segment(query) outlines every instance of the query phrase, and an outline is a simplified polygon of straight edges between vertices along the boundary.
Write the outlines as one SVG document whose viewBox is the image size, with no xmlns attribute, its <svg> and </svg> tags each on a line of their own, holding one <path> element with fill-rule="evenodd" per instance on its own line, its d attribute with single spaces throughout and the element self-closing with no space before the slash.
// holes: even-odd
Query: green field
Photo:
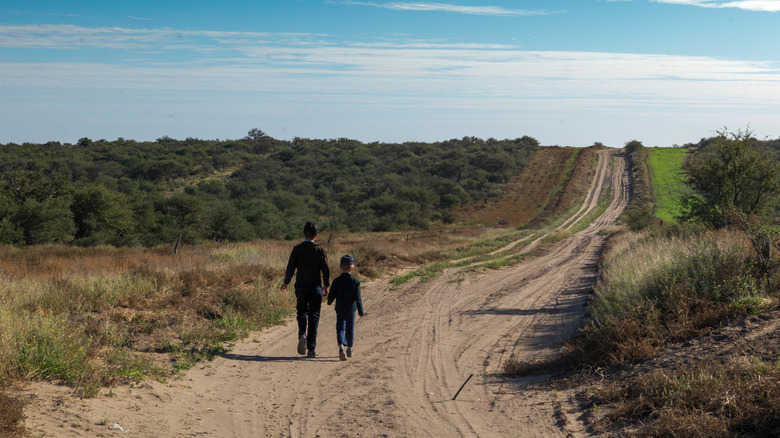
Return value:
<svg viewBox="0 0 780 438">
<path fill-rule="evenodd" d="M 650 169 L 651 179 L 657 209 L 656 216 L 665 221 L 674 222 L 674 217 L 678 212 L 680 199 L 679 194 L 683 184 L 680 175 L 680 169 L 688 153 L 686 148 L 647 148 L 648 153 L 648 165 Z"/>
</svg>

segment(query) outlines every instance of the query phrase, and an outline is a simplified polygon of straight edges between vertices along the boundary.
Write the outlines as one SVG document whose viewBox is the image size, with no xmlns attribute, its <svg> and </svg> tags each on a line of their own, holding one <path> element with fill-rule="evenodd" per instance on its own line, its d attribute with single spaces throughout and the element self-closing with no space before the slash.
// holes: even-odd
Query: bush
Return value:
<svg viewBox="0 0 780 438">
<path fill-rule="evenodd" d="M 568 343 L 568 360 L 586 366 L 610 366 L 634 362 L 650 357 L 661 347 L 671 342 L 691 339 L 723 321 L 767 310 L 772 300 L 765 299 L 768 292 L 760 286 L 757 270 L 743 236 L 734 231 L 696 232 L 689 228 L 677 228 L 678 232 L 660 231 L 654 234 L 629 232 L 612 237 L 601 262 L 602 278 L 595 290 L 596 295 L 591 307 L 592 323 L 583 329 L 583 333 Z"/>
</svg>

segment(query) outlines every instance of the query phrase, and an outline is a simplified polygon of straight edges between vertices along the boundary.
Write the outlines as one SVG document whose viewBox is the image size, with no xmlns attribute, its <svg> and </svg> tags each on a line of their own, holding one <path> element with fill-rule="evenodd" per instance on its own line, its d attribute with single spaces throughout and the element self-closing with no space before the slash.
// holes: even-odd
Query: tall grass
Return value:
<svg viewBox="0 0 780 438">
<path fill-rule="evenodd" d="M 592 308 L 592 313 L 597 323 L 611 318 L 618 318 L 628 309 L 643 301 L 650 301 L 661 310 L 673 310 L 667 301 L 681 292 L 711 303 L 733 303 L 762 293 L 757 282 L 753 256 L 742 234 L 728 231 L 708 232 L 693 236 L 661 236 L 645 237 L 636 233 L 628 233 L 611 241 L 611 247 L 602 261 L 603 280 L 597 290 L 597 299 Z"/>
<path fill-rule="evenodd" d="M 591 366 L 608 366 L 635 362 L 649 357 L 669 342 L 691 339 L 723 321 L 765 311 L 772 306 L 774 292 L 765 290 L 759 278 L 753 255 L 743 235 L 734 231 L 723 230 L 716 232 L 635 233 L 628 232 L 611 239 L 601 262 L 602 278 L 595 291 L 595 298 L 591 306 L 592 321 L 577 338 L 570 341 L 568 359 Z"/>
<path fill-rule="evenodd" d="M 58 247 L 40 247 L 23 251 L 4 248 L 0 260 L 0 330 L 4 335 L 0 343 L 0 386 L 18 378 L 57 380 L 73 386 L 81 395 L 95 395 L 101 386 L 152 376 L 162 379 L 171 372 L 162 366 L 168 361 L 154 352 L 172 353 L 176 363 L 192 364 L 195 360 L 223 350 L 216 348 L 220 343 L 237 339 L 251 330 L 279 322 L 292 309 L 292 299 L 274 291 L 273 284 L 281 283 L 283 245 L 265 244 L 261 250 L 248 244 L 241 246 L 194 247 L 187 255 L 175 256 L 150 250 L 83 249 Z M 173 370 L 181 369 L 182 365 L 174 363 Z M 166 351 L 166 344 L 178 347 Z"/>
</svg>

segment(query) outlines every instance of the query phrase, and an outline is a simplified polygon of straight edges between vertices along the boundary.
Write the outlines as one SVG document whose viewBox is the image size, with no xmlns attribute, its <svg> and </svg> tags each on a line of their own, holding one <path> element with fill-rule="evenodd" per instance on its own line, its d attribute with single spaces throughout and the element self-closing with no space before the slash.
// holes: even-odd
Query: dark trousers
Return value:
<svg viewBox="0 0 780 438">
<path fill-rule="evenodd" d="M 322 287 L 315 284 L 300 284 L 296 283 L 295 288 L 298 329 L 298 337 L 306 335 L 307 340 L 307 349 L 311 351 L 315 350 L 318 325 L 320 317 L 321 306 L 323 294 Z"/>
</svg>

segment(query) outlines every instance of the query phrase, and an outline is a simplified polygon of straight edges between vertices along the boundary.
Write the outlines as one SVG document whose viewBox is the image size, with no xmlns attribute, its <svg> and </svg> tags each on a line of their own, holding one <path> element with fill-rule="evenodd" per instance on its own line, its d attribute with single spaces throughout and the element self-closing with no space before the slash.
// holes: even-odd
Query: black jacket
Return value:
<svg viewBox="0 0 780 438">
<path fill-rule="evenodd" d="M 327 263 L 324 249 L 312 241 L 305 241 L 293 247 L 287 266 L 284 281 L 285 284 L 289 284 L 297 268 L 296 280 L 296 284 L 303 283 L 327 287 L 329 286 L 329 276 L 330 272 Z"/>
<path fill-rule="evenodd" d="M 335 309 L 337 313 L 345 313 L 357 311 L 361 317 L 364 313 L 361 296 L 360 281 L 348 273 L 342 273 L 339 277 L 334 280 L 329 292 L 327 300 L 328 306 L 335 300 L 336 302 Z"/>
</svg>

